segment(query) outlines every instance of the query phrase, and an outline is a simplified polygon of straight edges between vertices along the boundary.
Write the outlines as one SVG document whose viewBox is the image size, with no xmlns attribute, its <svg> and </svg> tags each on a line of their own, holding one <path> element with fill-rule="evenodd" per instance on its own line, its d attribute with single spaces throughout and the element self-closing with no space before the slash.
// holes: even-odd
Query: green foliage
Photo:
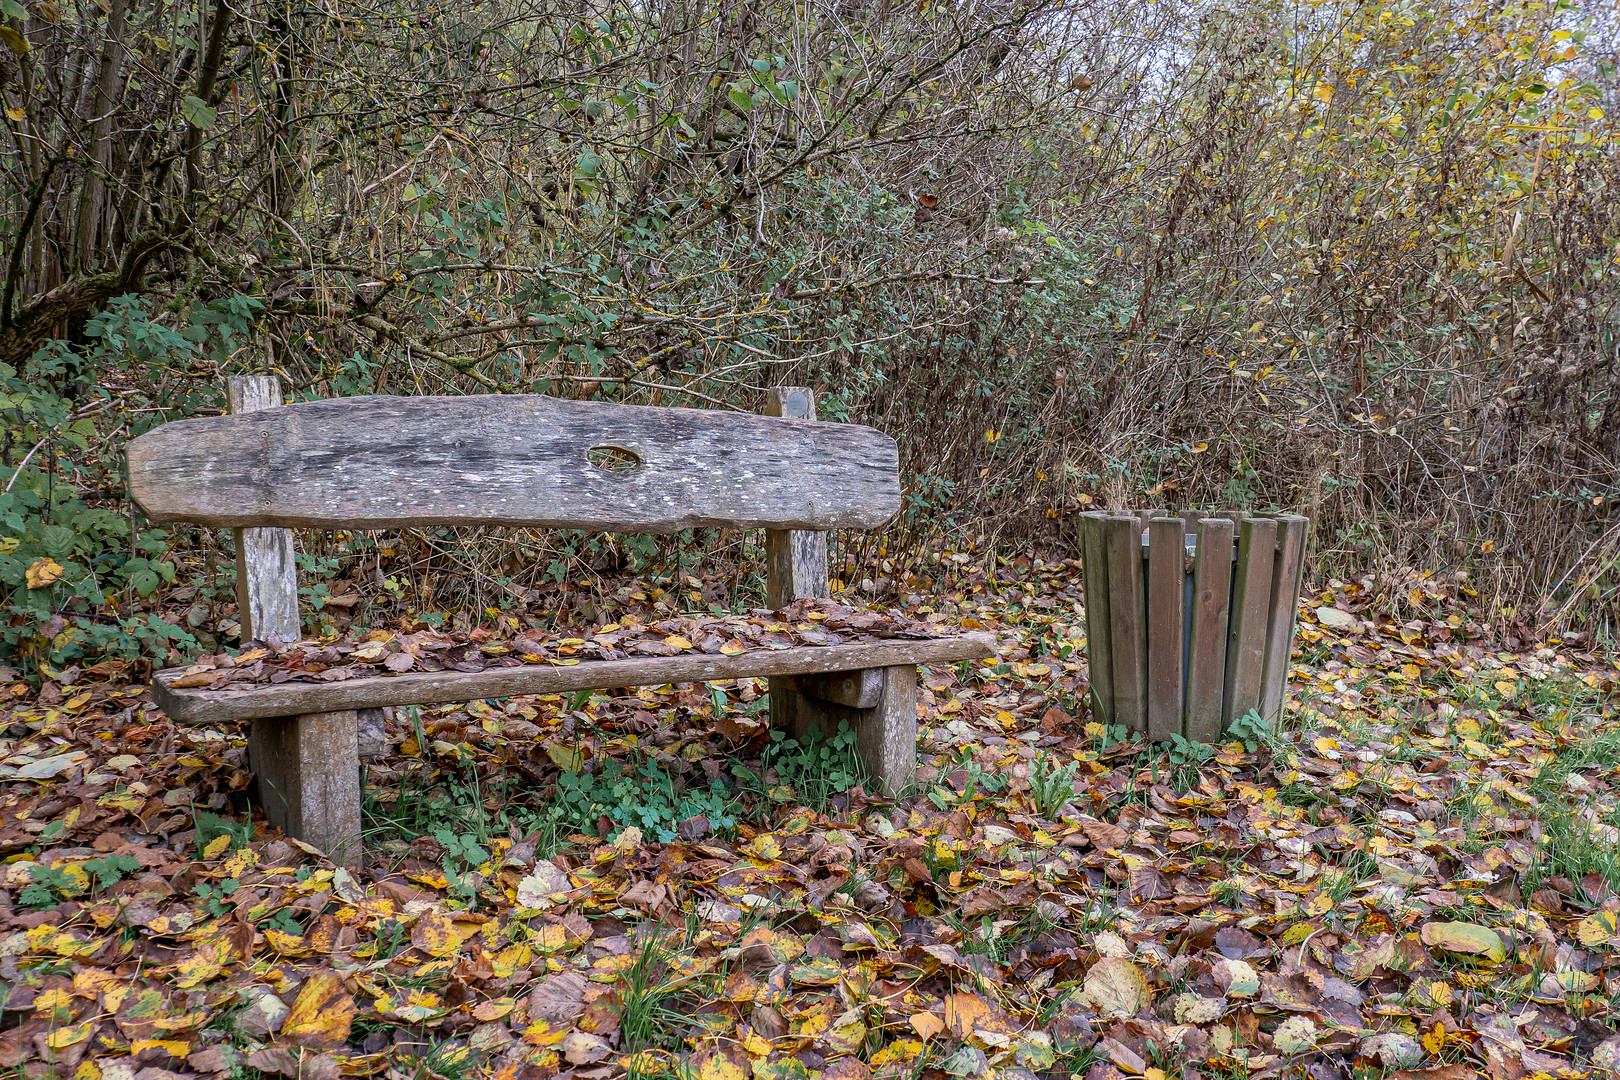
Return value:
<svg viewBox="0 0 1620 1080">
<path fill-rule="evenodd" d="M 31 881 L 19 894 L 18 899 L 25 906 L 36 909 L 54 906 L 62 896 L 78 891 L 78 883 L 65 869 L 48 867 L 37 864 L 30 867 Z"/>
<path fill-rule="evenodd" d="M 31 882 L 20 891 L 18 899 L 23 905 L 37 910 L 55 905 L 64 899 L 80 895 L 87 889 L 68 867 L 56 868 L 35 864 L 30 867 Z M 79 862 L 72 868 L 82 872 L 87 879 L 89 892 L 93 895 L 111 887 L 141 867 L 139 861 L 130 855 L 113 855 Z"/>
<path fill-rule="evenodd" d="M 677 838 L 679 824 L 694 818 L 706 818 L 708 829 L 724 837 L 730 834 L 736 823 L 734 799 L 718 777 L 702 787 L 687 787 L 651 758 L 635 769 L 611 760 L 600 772 L 562 772 L 558 782 L 557 811 L 561 820 L 578 831 L 596 832 L 598 819 L 606 815 L 617 827 L 614 834 L 631 825 L 640 829 L 649 841 L 670 842 Z"/>
<path fill-rule="evenodd" d="M 134 529 L 131 515 L 84 500 L 75 483 L 117 476 L 123 440 L 105 437 L 106 422 L 126 404 L 105 387 L 86 388 L 82 372 L 135 373 L 137 382 L 148 386 L 170 368 L 186 368 L 201 352 L 217 363 L 227 361 L 263 303 L 241 295 L 194 307 L 185 330 L 174 330 L 140 298 L 116 297 L 84 325 L 89 344 L 76 348 L 61 340 L 48 340 L 19 368 L 0 362 L 0 450 L 12 465 L 0 486 L 0 607 L 7 617 L 0 629 L 0 659 L 20 661 L 27 672 L 108 658 L 165 660 L 171 650 L 189 651 L 198 647 L 192 632 L 139 607 L 178 578 L 170 531 L 155 528 Z M 164 405 L 180 416 L 202 405 L 205 399 L 189 392 Z"/>
<path fill-rule="evenodd" d="M 1035 808 L 1044 817 L 1051 819 L 1066 805 L 1075 800 L 1074 783 L 1079 773 L 1080 763 L 1076 761 L 1061 763 L 1042 752 L 1030 764 L 1030 799 Z"/>
<path fill-rule="evenodd" d="M 215 918 L 221 918 L 233 909 L 227 902 L 240 885 L 236 878 L 226 878 L 217 883 L 199 882 L 194 889 L 194 895 L 203 901 L 203 910 L 209 915 Z"/>
<path fill-rule="evenodd" d="M 777 802 L 791 801 L 823 811 L 834 796 L 844 793 L 864 781 L 865 776 L 856 752 L 858 735 L 847 723 L 841 720 L 838 730 L 829 737 L 816 732 L 803 741 L 789 737 L 781 730 L 772 730 L 769 743 L 761 755 L 762 772 L 758 773 L 741 763 L 733 765 L 732 773 L 744 788 Z M 770 774 L 775 776 L 775 784 L 767 782 Z"/>
<path fill-rule="evenodd" d="M 1255 753 L 1271 736 L 1270 727 L 1263 719 L 1257 709 L 1252 709 L 1243 715 L 1235 718 L 1227 727 L 1225 735 L 1242 743 L 1248 752 Z"/>
<path fill-rule="evenodd" d="M 245 847 L 252 842 L 254 830 L 251 818 L 235 821 L 206 810 L 194 810 L 194 842 L 199 854 L 222 835 L 231 838 L 225 850 L 234 851 Z"/>
</svg>

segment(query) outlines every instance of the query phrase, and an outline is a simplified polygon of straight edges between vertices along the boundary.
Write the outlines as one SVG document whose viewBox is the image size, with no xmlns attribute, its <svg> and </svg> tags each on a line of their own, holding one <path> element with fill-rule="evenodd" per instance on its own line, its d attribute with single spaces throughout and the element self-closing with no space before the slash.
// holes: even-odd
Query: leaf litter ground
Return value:
<svg viewBox="0 0 1620 1080">
<path fill-rule="evenodd" d="M 399 711 L 368 723 L 367 860 L 353 873 L 262 829 L 245 812 L 244 730 L 174 726 L 114 664 L 9 690 L 3 764 L 0 1065 L 24 1074 L 143 1080 L 182 1076 L 686 1077 L 704 1080 L 1188 1077 L 1571 1077 L 1620 1068 L 1620 813 L 1614 794 L 1620 735 L 1613 721 L 1614 660 L 1569 641 L 1489 641 L 1439 579 L 1330 583 L 1304 599 L 1289 715 L 1277 734 L 1243 724 L 1226 746 L 1149 748 L 1088 718 L 1077 567 L 1020 560 L 994 577 L 960 571 L 907 613 L 999 636 L 997 659 L 925 670 L 918 786 L 898 802 L 866 796 L 851 773 L 849 735 L 804 749 L 769 732 L 761 682 L 544 697 Z M 628 611 L 658 592 L 631 584 L 618 593 Z"/>
</svg>

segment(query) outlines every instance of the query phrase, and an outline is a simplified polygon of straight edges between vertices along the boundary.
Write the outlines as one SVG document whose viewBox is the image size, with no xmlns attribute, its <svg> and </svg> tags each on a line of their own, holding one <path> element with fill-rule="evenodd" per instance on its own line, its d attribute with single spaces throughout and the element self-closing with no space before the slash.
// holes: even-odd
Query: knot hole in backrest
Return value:
<svg viewBox="0 0 1620 1080">
<path fill-rule="evenodd" d="M 642 462 L 641 458 L 629 449 L 611 444 L 602 444 L 589 448 L 586 453 L 587 462 L 596 469 L 613 477 L 620 478 L 627 476 L 641 466 Z"/>
</svg>

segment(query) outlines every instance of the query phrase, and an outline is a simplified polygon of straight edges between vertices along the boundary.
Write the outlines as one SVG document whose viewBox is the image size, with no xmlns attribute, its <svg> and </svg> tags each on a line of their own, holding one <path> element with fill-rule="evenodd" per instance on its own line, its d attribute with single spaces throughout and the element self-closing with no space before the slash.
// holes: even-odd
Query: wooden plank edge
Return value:
<svg viewBox="0 0 1620 1080">
<path fill-rule="evenodd" d="M 447 671 L 364 677 L 329 683 L 293 682 L 240 689 L 170 689 L 165 679 L 178 676 L 180 668 L 158 672 L 152 683 L 154 700 L 170 719 L 185 722 L 218 722 L 388 706 L 444 704 L 469 700 L 619 687 L 826 672 L 979 659 L 995 655 L 994 640 L 988 635 L 976 634 L 950 638 L 752 651 L 731 657 L 708 654 L 583 662 L 571 666 L 528 665 L 471 672 Z"/>
</svg>

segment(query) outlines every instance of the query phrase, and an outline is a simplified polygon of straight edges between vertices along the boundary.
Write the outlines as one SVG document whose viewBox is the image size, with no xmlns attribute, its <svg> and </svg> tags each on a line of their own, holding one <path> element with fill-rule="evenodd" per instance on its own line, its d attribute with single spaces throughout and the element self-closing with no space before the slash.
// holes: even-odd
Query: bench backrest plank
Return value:
<svg viewBox="0 0 1620 1080">
<path fill-rule="evenodd" d="M 183 420 L 163 425 L 133 440 L 128 447 L 128 491 L 141 510 L 155 522 L 186 521 L 213 527 L 312 527 L 378 529 L 431 525 L 506 525 L 661 533 L 702 526 L 785 529 L 874 528 L 899 510 L 898 450 L 894 440 L 873 428 L 709 411 L 578 402 L 530 394 L 449 397 L 357 397 L 303 403 L 250 413 Z M 586 453 L 604 447 L 628 451 L 640 461 L 630 470 L 616 473 L 593 464 Z"/>
</svg>

